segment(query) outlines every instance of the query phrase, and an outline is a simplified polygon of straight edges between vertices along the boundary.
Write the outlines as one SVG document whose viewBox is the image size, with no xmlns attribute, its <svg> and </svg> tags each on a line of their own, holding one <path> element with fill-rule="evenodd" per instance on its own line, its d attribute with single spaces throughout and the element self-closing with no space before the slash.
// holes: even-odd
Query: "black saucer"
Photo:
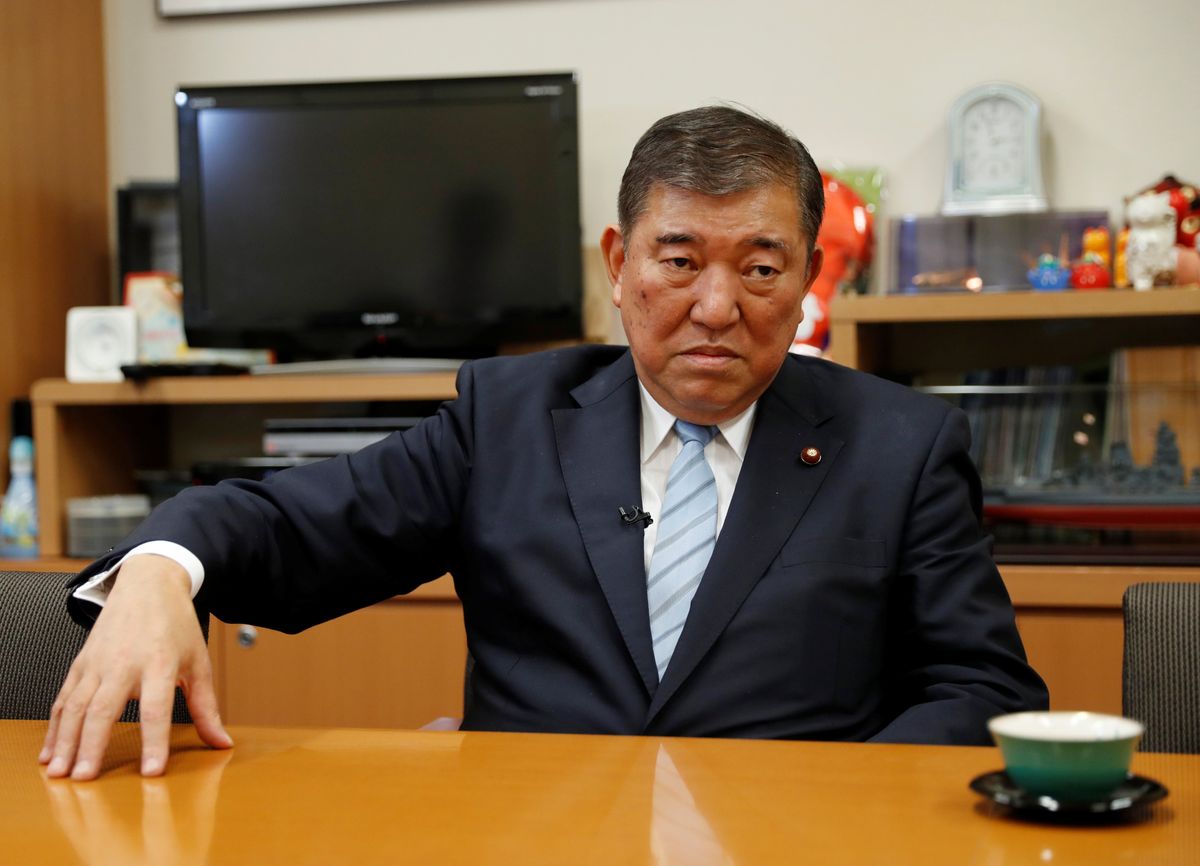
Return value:
<svg viewBox="0 0 1200 866">
<path fill-rule="evenodd" d="M 970 782 L 970 788 L 991 801 L 1027 815 L 1075 817 L 1113 817 L 1130 812 L 1166 797 L 1168 790 L 1154 779 L 1132 774 L 1111 793 L 1100 799 L 1089 801 L 1060 801 L 1050 797 L 1032 794 L 1015 784 L 1003 770 L 981 774 Z"/>
</svg>

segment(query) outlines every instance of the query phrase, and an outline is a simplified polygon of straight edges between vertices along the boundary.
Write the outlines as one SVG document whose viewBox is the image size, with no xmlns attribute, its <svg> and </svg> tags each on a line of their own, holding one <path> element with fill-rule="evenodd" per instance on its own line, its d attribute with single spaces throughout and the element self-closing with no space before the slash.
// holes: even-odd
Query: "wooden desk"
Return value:
<svg viewBox="0 0 1200 866">
<path fill-rule="evenodd" d="M 5 795 L 0 824 L 4 860 L 16 863 L 226 863 L 605 864 L 884 864 L 1001 864 L 1195 863 L 1200 850 L 1200 756 L 1137 755 L 1134 769 L 1163 781 L 1172 791 L 1139 822 L 1096 827 L 1065 826 L 1018 821 L 989 806 L 966 787 L 971 777 L 1000 765 L 996 749 L 550 735 L 231 728 L 237 747 L 223 753 L 202 748 L 189 728 L 175 730 L 176 754 L 164 779 L 141 780 L 136 774 L 137 734 L 132 726 L 119 726 L 105 774 L 97 782 L 48 781 L 34 761 L 45 729 L 41 722 L 0 722 L 0 775 Z"/>
</svg>

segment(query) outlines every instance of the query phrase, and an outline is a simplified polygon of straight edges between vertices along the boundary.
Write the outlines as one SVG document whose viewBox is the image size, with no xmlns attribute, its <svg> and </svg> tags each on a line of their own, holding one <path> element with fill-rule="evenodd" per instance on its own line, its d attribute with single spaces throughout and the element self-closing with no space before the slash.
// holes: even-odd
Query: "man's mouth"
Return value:
<svg viewBox="0 0 1200 866">
<path fill-rule="evenodd" d="M 691 362 L 702 366 L 715 367 L 722 366 L 730 362 L 738 356 L 731 350 L 721 347 L 702 346 L 689 349 L 681 353 Z"/>
</svg>

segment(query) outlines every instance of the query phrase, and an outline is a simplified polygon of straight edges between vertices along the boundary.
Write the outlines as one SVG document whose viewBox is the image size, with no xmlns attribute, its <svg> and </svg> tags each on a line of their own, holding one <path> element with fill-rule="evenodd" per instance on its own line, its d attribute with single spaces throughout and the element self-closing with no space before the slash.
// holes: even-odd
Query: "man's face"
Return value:
<svg viewBox="0 0 1200 866">
<path fill-rule="evenodd" d="M 651 189 L 647 207 L 625 239 L 616 226 L 607 227 L 600 243 L 639 379 L 659 404 L 677 417 L 698 424 L 715 424 L 737 415 L 757 399 L 773 380 L 788 351 L 802 316 L 801 301 L 821 268 L 820 249 L 807 258 L 810 239 L 803 236 L 795 193 L 781 184 L 715 197 L 660 184 Z"/>
</svg>

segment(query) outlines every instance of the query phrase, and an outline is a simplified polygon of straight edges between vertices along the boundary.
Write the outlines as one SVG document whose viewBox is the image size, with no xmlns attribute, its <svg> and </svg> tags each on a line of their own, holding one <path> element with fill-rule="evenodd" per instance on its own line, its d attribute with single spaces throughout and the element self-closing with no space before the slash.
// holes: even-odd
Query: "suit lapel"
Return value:
<svg viewBox="0 0 1200 866">
<path fill-rule="evenodd" d="M 647 719 L 648 725 L 706 654 L 795 529 L 834 462 L 844 442 L 819 428 L 830 415 L 812 374 L 812 367 L 803 361 L 789 358 L 759 402 L 755 424 L 731 504 L 711 559 L 691 605 L 686 624 L 665 675 L 654 695 Z M 812 445 L 820 450 L 822 457 L 816 466 L 805 465 L 799 458 L 801 450 Z"/>
<path fill-rule="evenodd" d="M 629 353 L 571 392 L 579 408 L 552 410 L 560 464 L 570 500 L 588 556 L 628 650 L 649 693 L 655 689 L 657 678 L 650 634 L 645 578 L 642 526 L 623 524 L 617 509 L 621 506 L 641 505 L 640 464 L 640 407 L 636 376 Z"/>
</svg>

